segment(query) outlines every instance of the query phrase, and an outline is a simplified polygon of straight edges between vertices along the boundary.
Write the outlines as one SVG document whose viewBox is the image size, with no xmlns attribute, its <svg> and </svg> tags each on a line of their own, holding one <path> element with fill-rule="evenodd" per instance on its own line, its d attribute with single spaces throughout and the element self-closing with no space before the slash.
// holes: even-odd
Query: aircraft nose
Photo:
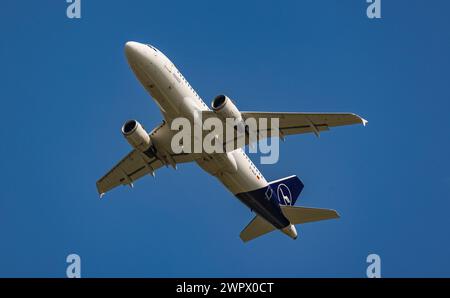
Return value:
<svg viewBox="0 0 450 298">
<path fill-rule="evenodd" d="M 125 45 L 125 54 L 129 63 L 131 66 L 138 65 L 145 63 L 151 60 L 151 58 L 150 51 L 147 45 L 137 42 L 132 41 L 128 41 Z"/>
<path fill-rule="evenodd" d="M 140 43 L 132 41 L 128 41 L 125 45 L 125 53 L 128 59 L 132 58 L 138 54 L 139 53 L 139 49 L 141 45 Z"/>
</svg>

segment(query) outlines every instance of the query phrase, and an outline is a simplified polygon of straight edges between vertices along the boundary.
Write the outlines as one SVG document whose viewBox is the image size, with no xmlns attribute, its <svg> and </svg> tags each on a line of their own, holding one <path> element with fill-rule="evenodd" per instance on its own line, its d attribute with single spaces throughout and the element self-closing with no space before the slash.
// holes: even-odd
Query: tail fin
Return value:
<svg viewBox="0 0 450 298">
<path fill-rule="evenodd" d="M 285 206 L 293 206 L 300 194 L 303 189 L 304 185 L 300 179 L 295 175 L 273 181 L 269 183 L 269 184 L 272 189 L 277 195 L 280 205 Z"/>
</svg>

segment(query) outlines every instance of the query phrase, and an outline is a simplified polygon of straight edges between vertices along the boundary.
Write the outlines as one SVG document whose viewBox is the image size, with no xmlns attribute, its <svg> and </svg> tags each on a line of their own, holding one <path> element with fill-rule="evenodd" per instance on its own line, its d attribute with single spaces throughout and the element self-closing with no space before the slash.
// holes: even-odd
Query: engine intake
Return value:
<svg viewBox="0 0 450 298">
<path fill-rule="evenodd" d="M 146 151 L 152 146 L 152 142 L 150 137 L 146 130 L 142 126 L 138 121 L 134 120 L 129 120 L 124 124 L 122 128 L 122 132 L 125 137 L 130 145 L 134 148 L 142 152 Z"/>
<path fill-rule="evenodd" d="M 224 95 L 219 95 L 215 97 L 212 102 L 212 109 L 215 111 L 217 111 L 223 108 L 225 105 L 228 99 L 228 97 Z"/>
<path fill-rule="evenodd" d="M 217 95 L 213 100 L 211 106 L 212 106 L 212 110 L 218 115 L 224 119 L 228 118 L 232 118 L 238 121 L 242 121 L 242 117 L 240 112 L 236 106 L 234 104 L 230 98 L 229 98 L 225 95 Z"/>
</svg>

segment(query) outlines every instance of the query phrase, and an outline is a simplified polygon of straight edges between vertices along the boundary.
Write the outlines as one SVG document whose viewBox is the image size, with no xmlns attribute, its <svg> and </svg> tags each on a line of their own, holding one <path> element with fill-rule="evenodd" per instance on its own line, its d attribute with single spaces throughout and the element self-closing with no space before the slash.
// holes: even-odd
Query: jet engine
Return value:
<svg viewBox="0 0 450 298">
<path fill-rule="evenodd" d="M 230 118 L 234 120 L 233 124 L 233 128 L 240 134 L 244 134 L 249 137 L 249 132 L 250 130 L 243 119 L 241 113 L 238 109 L 234 104 L 231 99 L 224 95 L 217 95 L 213 100 L 211 105 L 213 110 L 218 116 L 224 120 Z"/>
<path fill-rule="evenodd" d="M 234 119 L 237 122 L 242 122 L 242 117 L 240 112 L 236 106 L 234 104 L 231 99 L 224 95 L 217 95 L 213 100 L 211 105 L 213 110 L 217 115 L 223 119 L 230 118 Z"/>
<path fill-rule="evenodd" d="M 145 152 L 153 146 L 150 136 L 147 132 L 138 121 L 134 120 L 129 120 L 124 124 L 122 128 L 122 132 L 125 137 L 130 145 L 134 148 L 142 152 Z"/>
</svg>

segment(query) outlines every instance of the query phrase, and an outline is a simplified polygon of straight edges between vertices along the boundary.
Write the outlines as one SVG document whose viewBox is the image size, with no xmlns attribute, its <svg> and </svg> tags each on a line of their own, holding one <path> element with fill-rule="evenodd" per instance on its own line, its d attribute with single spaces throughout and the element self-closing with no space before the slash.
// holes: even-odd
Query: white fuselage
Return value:
<svg viewBox="0 0 450 298">
<path fill-rule="evenodd" d="M 192 120 L 202 111 L 210 109 L 208 107 L 175 66 L 164 54 L 152 46 L 134 42 L 128 42 L 125 47 L 126 56 L 130 65 L 140 82 L 155 100 L 166 121 L 157 129 L 152 137 L 159 149 L 171 153 L 171 138 L 176 132 L 170 130 L 169 124 L 174 118 L 183 117 Z M 266 187 L 268 183 L 261 173 L 245 153 L 243 149 L 238 149 L 228 153 L 203 154 L 197 161 L 198 165 L 210 174 L 216 176 L 234 195 Z"/>
</svg>

